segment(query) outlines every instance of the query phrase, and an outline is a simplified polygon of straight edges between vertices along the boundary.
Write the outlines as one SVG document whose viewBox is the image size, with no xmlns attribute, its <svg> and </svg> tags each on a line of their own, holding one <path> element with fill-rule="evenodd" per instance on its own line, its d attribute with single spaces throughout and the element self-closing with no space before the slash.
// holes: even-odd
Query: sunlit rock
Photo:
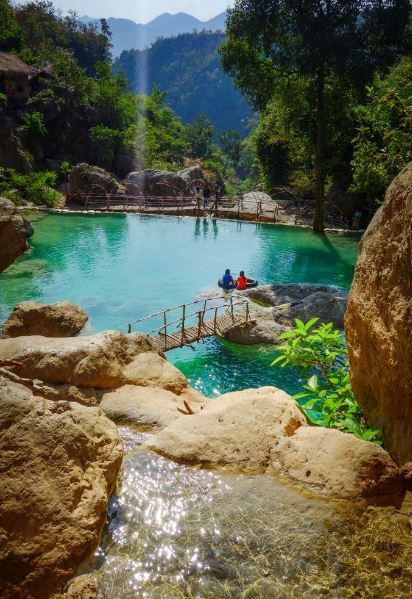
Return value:
<svg viewBox="0 0 412 599">
<path fill-rule="evenodd" d="M 104 393 L 100 405 L 104 413 L 112 420 L 116 422 L 150 427 L 165 428 L 182 416 L 182 412 L 187 411 L 188 405 L 191 412 L 199 412 L 205 399 L 193 389 L 187 389 L 182 393 L 178 395 L 163 388 L 149 387 L 140 387 L 133 385 L 126 385 L 115 390 Z"/>
<path fill-rule="evenodd" d="M 28 335 L 41 335 L 47 337 L 71 337 L 77 335 L 83 328 L 88 320 L 88 316 L 83 309 L 69 302 L 60 302 L 52 304 L 41 304 L 31 301 L 21 303 L 16 306 L 6 321 L 3 326 L 3 337 L 7 338 Z"/>
<path fill-rule="evenodd" d="M 285 475 L 298 484 L 322 494 L 336 498 L 354 500 L 363 499 L 368 501 L 384 503 L 399 499 L 402 489 L 402 477 L 400 471 L 386 451 L 375 444 L 361 440 L 352 435 L 336 430 L 319 427 L 302 427 L 291 436 L 277 439 L 271 452 L 270 465 L 276 473 Z"/>
<path fill-rule="evenodd" d="M 412 460 L 412 254 L 412 163 L 410 163 L 393 182 L 387 192 L 385 202 L 375 215 L 362 239 L 347 311 L 345 324 L 353 389 L 371 426 L 383 431 L 386 446 L 396 461 L 401 464 Z"/>
<path fill-rule="evenodd" d="M 96 548 L 106 516 L 107 502 L 121 464 L 122 456 L 121 442 L 116 426 L 96 408 L 87 408 L 64 402 L 52 402 L 35 396 L 25 387 L 0 379 L 0 497 L 0 596 L 4 598 L 30 597 L 34 599 L 44 599 L 59 588 L 64 581 L 73 576 L 78 566 Z"/>
<path fill-rule="evenodd" d="M 306 425 L 306 420 L 290 396 L 275 387 L 263 387 L 259 389 L 253 389 L 226 394 L 208 403 L 200 413 L 190 416 L 183 416 L 148 441 L 146 446 L 173 459 L 190 463 L 200 463 L 210 465 L 227 465 L 237 468 L 267 469 L 269 461 L 270 451 L 276 439 L 292 435 L 297 428 Z"/>
</svg>

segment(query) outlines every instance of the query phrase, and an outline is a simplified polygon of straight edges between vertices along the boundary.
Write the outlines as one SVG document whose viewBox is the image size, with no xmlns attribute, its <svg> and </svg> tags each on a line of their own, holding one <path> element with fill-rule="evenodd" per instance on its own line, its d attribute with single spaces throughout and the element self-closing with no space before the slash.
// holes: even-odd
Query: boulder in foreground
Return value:
<svg viewBox="0 0 412 599">
<path fill-rule="evenodd" d="M 182 416 L 170 426 L 147 441 L 148 447 L 175 460 L 190 463 L 200 463 L 213 466 L 228 465 L 236 468 L 267 469 L 270 452 L 275 440 L 284 436 L 292 435 L 297 428 L 306 424 L 306 420 L 292 399 L 284 392 L 273 387 L 265 387 L 258 389 L 252 389 L 239 392 L 229 393 L 209 402 L 200 413 L 192 416 Z"/>
<path fill-rule="evenodd" d="M 294 482 L 322 494 L 336 498 L 353 500 L 362 499 L 384 503 L 400 497 L 402 489 L 402 477 L 399 470 L 387 452 L 378 446 L 337 430 L 308 426 L 300 428 L 292 437 L 285 437 L 276 443 L 271 454 L 271 466 L 276 473 L 284 474 Z"/>
<path fill-rule="evenodd" d="M 51 402 L 35 396 L 25 387 L 0 379 L 0 428 L 2 432 L 0 440 L 0 596 L 4 599 L 17 599 L 23 597 L 45 599 L 58 590 L 61 584 L 73 576 L 81 562 L 88 557 L 98 544 L 100 533 L 106 517 L 107 502 L 121 464 L 122 453 L 121 444 L 116 426 L 96 408 L 86 408 L 63 402 Z"/>
<path fill-rule="evenodd" d="M 345 321 L 345 325 L 350 365 L 352 386 L 367 419 L 371 426 L 383 431 L 386 447 L 398 464 L 412 461 L 412 256 L 412 162 L 393 181 L 387 192 L 385 202 L 375 215 L 362 239 Z"/>
<path fill-rule="evenodd" d="M 359 440 L 355 436 L 335 430 L 309 426 L 294 400 L 284 392 L 272 386 L 226 394 L 209 402 L 200 413 L 190 416 L 183 416 L 146 442 L 146 447 L 177 461 L 217 467 L 222 466 L 245 470 L 259 470 L 286 476 L 293 482 L 303 488 L 330 498 L 364 502 L 396 503 L 402 495 L 402 477 L 400 471 L 387 452 L 372 443 Z"/>
<path fill-rule="evenodd" d="M 0 273 L 14 262 L 16 258 L 25 252 L 28 247 L 27 239 L 33 234 L 33 230 L 30 225 L 22 216 L 12 201 L 4 198 L 0 198 Z"/>
<path fill-rule="evenodd" d="M 47 337 L 71 337 L 77 335 L 84 327 L 88 320 L 87 314 L 79 307 L 69 302 L 59 302 L 52 304 L 41 304 L 31 301 L 27 301 L 21 303 L 16 306 L 6 321 L 3 326 L 3 337 L 6 338 L 23 336 L 40 335 Z"/>
</svg>

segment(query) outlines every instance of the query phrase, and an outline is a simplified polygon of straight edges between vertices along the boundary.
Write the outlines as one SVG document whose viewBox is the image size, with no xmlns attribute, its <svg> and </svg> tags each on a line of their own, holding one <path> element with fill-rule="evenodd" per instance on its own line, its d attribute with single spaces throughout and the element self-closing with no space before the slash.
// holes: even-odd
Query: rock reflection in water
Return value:
<svg viewBox="0 0 412 599">
<path fill-rule="evenodd" d="M 407 516 L 401 516 L 393 510 L 373 509 L 351 517 L 339 515 L 332 506 L 322 502 L 311 501 L 270 477 L 218 473 L 180 465 L 137 448 L 147 435 L 122 428 L 122 434 L 127 454 L 124 460 L 123 473 L 118 495 L 111 499 L 110 520 L 95 558 L 99 592 L 101 598 L 250 598 L 305 598 L 388 597 L 409 597 L 412 570 L 409 566 L 411 555 L 410 523 Z"/>
</svg>

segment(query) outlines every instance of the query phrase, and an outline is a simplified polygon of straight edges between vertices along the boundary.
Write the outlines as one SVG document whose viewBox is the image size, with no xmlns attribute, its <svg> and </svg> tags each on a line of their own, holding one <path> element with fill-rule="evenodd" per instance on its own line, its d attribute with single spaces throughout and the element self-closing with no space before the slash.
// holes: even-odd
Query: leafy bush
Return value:
<svg viewBox="0 0 412 599">
<path fill-rule="evenodd" d="M 277 348 L 282 354 L 274 360 L 273 365 L 278 364 L 282 366 L 293 365 L 311 374 L 303 388 L 304 390 L 294 396 L 308 419 L 313 424 L 330 428 L 335 428 L 353 434 L 358 438 L 380 444 L 379 431 L 369 428 L 362 414 L 361 409 L 352 391 L 349 376 L 349 365 L 346 345 L 342 333 L 330 324 L 323 324 L 313 330 L 313 327 L 319 319 L 313 318 L 305 324 L 299 319 L 295 320 L 296 328 L 281 335 L 281 339 L 286 340 L 285 344 Z"/>
<path fill-rule="evenodd" d="M 54 189 L 57 177 L 56 173 L 47 171 L 41 172 L 34 172 L 26 174 L 21 174 L 16 172 L 12 169 L 0 169 L 0 194 L 12 200 L 14 203 L 19 204 L 25 201 L 31 202 L 36 205 L 43 205 L 52 206 L 56 204 L 61 197 L 60 193 Z"/>
<path fill-rule="evenodd" d="M 47 132 L 43 116 L 40 112 L 36 111 L 31 113 L 25 113 L 22 118 L 22 128 L 30 135 L 37 137 L 43 137 Z"/>
</svg>

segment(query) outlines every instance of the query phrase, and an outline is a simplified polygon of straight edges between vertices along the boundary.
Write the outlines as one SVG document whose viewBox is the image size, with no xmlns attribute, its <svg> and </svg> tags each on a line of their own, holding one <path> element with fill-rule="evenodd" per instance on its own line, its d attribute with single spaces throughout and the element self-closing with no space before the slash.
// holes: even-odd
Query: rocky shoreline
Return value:
<svg viewBox="0 0 412 599">
<path fill-rule="evenodd" d="M 184 376 L 152 347 L 150 339 L 142 334 L 124 335 L 113 330 L 90 336 L 51 338 L 39 335 L 23 335 L 0 339 L 0 427 L 7 433 L 2 437 L 1 448 L 6 476 L 1 477 L 2 504 L 0 510 L 4 543 L 0 553 L 1 572 L 0 587 L 5 598 L 17 597 L 23 591 L 33 597 L 47 597 L 74 575 L 78 567 L 97 546 L 107 510 L 107 503 L 121 465 L 122 455 L 121 442 L 115 423 L 152 430 L 153 434 L 143 447 L 183 463 L 245 472 L 256 471 L 288 481 L 302 490 L 330 500 L 349 501 L 351 505 L 372 503 L 399 504 L 403 493 L 402 473 L 386 451 L 375 445 L 338 431 L 309 426 L 294 400 L 282 390 L 270 387 L 230 393 L 210 401 L 190 387 Z M 49 320 L 55 333 L 54 306 L 43 307 L 37 320 L 47 334 Z M 11 569 L 19 574 L 10 578 Z"/>
</svg>

